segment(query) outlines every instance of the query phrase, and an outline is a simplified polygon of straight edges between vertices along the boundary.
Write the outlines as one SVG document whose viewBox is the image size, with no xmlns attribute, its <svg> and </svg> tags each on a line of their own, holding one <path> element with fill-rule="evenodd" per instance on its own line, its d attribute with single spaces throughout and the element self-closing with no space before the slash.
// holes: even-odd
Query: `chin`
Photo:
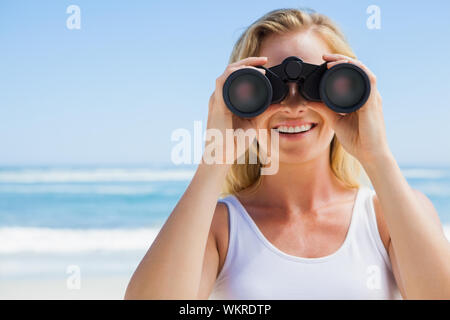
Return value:
<svg viewBox="0 0 450 320">
<path fill-rule="evenodd" d="M 279 162 L 281 163 L 292 164 L 299 164 L 303 163 L 308 162 L 318 157 L 317 152 L 314 152 L 310 150 L 292 150 L 286 151 L 288 150 L 283 150 L 280 148 Z"/>
</svg>

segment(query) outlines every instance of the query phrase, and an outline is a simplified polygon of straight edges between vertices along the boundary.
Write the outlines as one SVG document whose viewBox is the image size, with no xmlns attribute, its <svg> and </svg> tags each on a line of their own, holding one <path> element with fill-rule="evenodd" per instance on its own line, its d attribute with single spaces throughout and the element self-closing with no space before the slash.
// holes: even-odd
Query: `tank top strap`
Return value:
<svg viewBox="0 0 450 320">
<path fill-rule="evenodd" d="M 362 226 L 359 229 L 360 235 L 357 237 L 360 239 L 367 239 L 368 244 L 380 255 L 386 264 L 389 269 L 392 270 L 390 259 L 387 251 L 382 241 L 378 226 L 376 214 L 374 207 L 373 200 L 376 193 L 374 190 L 368 187 L 363 187 L 364 197 L 363 210 L 361 210 L 361 216 L 360 218 Z"/>
<path fill-rule="evenodd" d="M 232 263 L 232 260 L 234 260 L 236 254 L 235 245 L 238 230 L 238 226 L 237 226 L 240 213 L 239 213 L 237 208 L 233 200 L 233 196 L 231 195 L 225 197 L 218 200 L 218 203 L 222 203 L 227 206 L 228 226 L 228 247 L 224 264 L 216 280 L 217 285 L 218 284 L 223 281 L 225 277 L 228 273 L 228 269 Z"/>
</svg>

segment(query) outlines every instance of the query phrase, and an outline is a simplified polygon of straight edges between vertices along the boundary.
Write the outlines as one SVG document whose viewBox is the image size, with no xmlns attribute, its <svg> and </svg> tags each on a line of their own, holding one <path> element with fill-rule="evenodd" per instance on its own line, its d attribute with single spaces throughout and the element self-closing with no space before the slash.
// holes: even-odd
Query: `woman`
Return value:
<svg viewBox="0 0 450 320">
<path fill-rule="evenodd" d="M 279 133 L 279 169 L 275 175 L 260 175 L 261 164 L 200 164 L 189 186 L 135 272 L 128 286 L 125 298 L 136 299 L 366 299 L 427 298 L 450 299 L 450 249 L 435 209 L 427 197 L 410 187 L 401 172 L 388 146 L 382 114 L 382 102 L 373 73 L 356 58 L 338 28 L 325 16 L 292 9 L 271 11 L 251 25 L 236 43 L 228 67 L 216 81 L 216 88 L 209 102 L 208 127 L 221 130 L 241 128 L 270 129 L 305 125 L 306 133 Z M 271 105 L 265 112 L 251 120 L 238 119 L 226 108 L 222 96 L 222 86 L 228 75 L 235 70 L 263 65 L 269 67 L 279 64 L 288 56 L 296 56 L 309 63 L 318 64 L 328 61 L 328 67 L 348 61 L 364 69 L 371 82 L 371 94 L 365 105 L 356 112 L 345 115 L 334 113 L 322 103 L 305 101 L 292 83 L 288 95 L 281 103 Z M 371 180 L 374 190 L 358 185 L 358 175 L 360 164 Z M 223 185 L 228 196 L 218 201 Z M 248 158 L 253 149 L 249 148 L 244 155 Z"/>
</svg>

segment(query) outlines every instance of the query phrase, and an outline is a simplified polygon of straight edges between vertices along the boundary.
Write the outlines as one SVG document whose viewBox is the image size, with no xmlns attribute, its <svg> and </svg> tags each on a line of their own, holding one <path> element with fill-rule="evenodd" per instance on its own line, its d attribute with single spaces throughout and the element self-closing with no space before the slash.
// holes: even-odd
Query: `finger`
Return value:
<svg viewBox="0 0 450 320">
<path fill-rule="evenodd" d="M 266 63 L 268 58 L 266 57 L 250 57 L 246 58 L 230 64 L 229 67 L 234 67 L 242 65 L 262 65 Z"/>
<path fill-rule="evenodd" d="M 263 74 L 267 73 L 265 72 L 267 71 L 261 68 L 254 67 L 249 65 L 243 65 L 245 66 L 241 66 L 237 68 L 237 70 L 247 68 L 253 69 L 258 71 L 262 73 Z"/>
<path fill-rule="evenodd" d="M 248 68 L 256 70 L 262 73 L 263 74 L 265 74 L 267 72 L 263 69 L 254 67 L 252 66 L 245 65 L 241 66 L 233 67 L 229 69 L 227 69 L 226 76 L 227 77 L 234 72 L 238 70 Z"/>
<path fill-rule="evenodd" d="M 256 70 L 260 72 L 265 75 L 266 71 L 264 69 L 258 68 L 251 66 L 244 65 L 242 66 L 232 67 L 228 67 L 223 74 L 216 79 L 216 86 L 222 86 L 223 84 L 230 75 L 234 72 L 240 69 L 247 68 L 251 68 Z"/>
<path fill-rule="evenodd" d="M 354 58 L 340 54 L 336 54 L 326 53 L 327 54 L 323 54 L 323 59 L 326 61 L 330 61 L 345 60 L 349 60 Z"/>
<path fill-rule="evenodd" d="M 329 69 L 335 66 L 336 65 L 343 63 L 348 63 L 348 60 L 340 60 L 336 61 L 327 63 L 327 68 Z"/>
</svg>

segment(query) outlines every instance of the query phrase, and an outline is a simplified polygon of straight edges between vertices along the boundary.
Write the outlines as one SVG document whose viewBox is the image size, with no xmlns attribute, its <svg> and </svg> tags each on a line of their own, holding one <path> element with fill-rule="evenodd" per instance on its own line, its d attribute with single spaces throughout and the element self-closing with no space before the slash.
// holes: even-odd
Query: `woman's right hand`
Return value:
<svg viewBox="0 0 450 320">
<path fill-rule="evenodd" d="M 240 128 L 246 130 L 251 128 L 255 129 L 256 127 L 254 119 L 250 118 L 250 119 L 238 117 L 229 110 L 226 105 L 223 98 L 223 85 L 230 74 L 237 70 L 245 68 L 252 68 L 257 70 L 264 74 L 266 70 L 254 67 L 257 66 L 264 65 L 267 61 L 267 57 L 249 57 L 228 65 L 223 74 L 216 79 L 216 85 L 215 90 L 212 94 L 209 101 L 209 105 L 207 125 L 207 129 L 217 129 L 222 133 L 223 141 L 222 147 L 225 153 L 226 148 L 234 148 L 230 150 L 236 150 L 236 139 L 233 139 L 235 145 L 231 146 L 226 146 L 226 130 L 231 129 L 235 130 Z M 241 155 L 235 155 L 234 159 L 235 159 Z M 217 142 L 216 145 L 218 147 Z"/>
</svg>

